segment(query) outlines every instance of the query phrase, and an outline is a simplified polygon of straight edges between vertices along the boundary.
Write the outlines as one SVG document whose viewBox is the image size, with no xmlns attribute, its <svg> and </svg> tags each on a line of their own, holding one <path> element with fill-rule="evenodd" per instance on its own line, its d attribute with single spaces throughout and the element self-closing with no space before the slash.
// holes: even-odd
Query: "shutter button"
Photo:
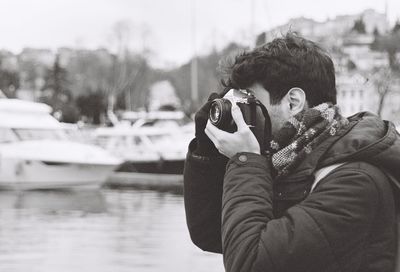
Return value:
<svg viewBox="0 0 400 272">
<path fill-rule="evenodd" d="M 238 159 L 239 159 L 240 162 L 246 162 L 247 160 L 247 156 L 245 155 L 240 155 Z"/>
</svg>

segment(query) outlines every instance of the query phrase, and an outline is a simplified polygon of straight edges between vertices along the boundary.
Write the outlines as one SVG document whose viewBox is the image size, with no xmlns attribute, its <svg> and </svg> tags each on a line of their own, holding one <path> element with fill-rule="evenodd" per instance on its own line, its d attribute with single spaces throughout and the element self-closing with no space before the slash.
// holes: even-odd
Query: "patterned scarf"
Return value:
<svg viewBox="0 0 400 272">
<path fill-rule="evenodd" d="M 308 154 L 312 152 L 314 148 L 329 137 L 335 135 L 340 128 L 348 123 L 347 119 L 340 115 L 338 107 L 328 103 L 323 103 L 315 107 L 304 110 L 290 118 L 276 134 L 271 142 L 272 158 L 272 163 L 279 176 L 285 176 L 295 169 L 304 158 Z"/>
</svg>

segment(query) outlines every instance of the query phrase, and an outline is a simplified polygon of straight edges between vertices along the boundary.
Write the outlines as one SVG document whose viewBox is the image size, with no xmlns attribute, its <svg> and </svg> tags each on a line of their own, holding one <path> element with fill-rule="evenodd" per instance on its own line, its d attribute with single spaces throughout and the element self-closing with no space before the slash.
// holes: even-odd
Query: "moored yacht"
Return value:
<svg viewBox="0 0 400 272">
<path fill-rule="evenodd" d="M 50 189 L 84 187 L 98 187 L 102 185 L 115 168 L 119 166 L 121 160 L 113 156 L 103 149 L 97 146 L 80 143 L 70 139 L 64 128 L 51 114 L 51 108 L 45 104 L 12 99 L 0 99 L 0 189 Z"/>
<path fill-rule="evenodd" d="M 156 173 L 161 174 L 182 174 L 184 161 L 187 150 L 187 144 L 188 140 L 180 135 L 179 132 L 166 129 L 144 127 L 142 128 L 108 128 L 98 129 L 95 133 L 96 141 L 99 145 L 108 150 L 114 155 L 123 159 L 124 163 L 119 167 L 117 171 L 126 172 Z"/>
<path fill-rule="evenodd" d="M 109 151 L 114 155 L 121 158 L 124 162 L 116 171 L 109 182 L 113 184 L 123 185 L 130 182 L 130 185 L 138 184 L 142 185 L 157 184 L 164 185 L 169 183 L 173 183 L 177 184 L 182 181 L 182 177 L 184 162 L 186 156 L 188 143 L 194 134 L 194 125 L 191 123 L 184 125 L 178 122 L 182 117 L 178 114 L 158 112 L 152 112 L 145 114 L 130 114 L 130 122 L 123 122 L 112 127 L 95 129 L 94 135 L 97 144 Z"/>
</svg>

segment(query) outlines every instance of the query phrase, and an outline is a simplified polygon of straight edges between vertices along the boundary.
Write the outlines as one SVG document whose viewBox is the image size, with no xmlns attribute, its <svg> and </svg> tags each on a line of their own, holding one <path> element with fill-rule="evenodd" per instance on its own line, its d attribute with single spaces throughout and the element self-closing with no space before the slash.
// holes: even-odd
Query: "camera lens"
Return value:
<svg viewBox="0 0 400 272">
<path fill-rule="evenodd" d="M 212 124 L 215 124 L 219 122 L 221 115 L 221 104 L 216 101 L 215 101 L 211 104 L 209 118 Z"/>
<path fill-rule="evenodd" d="M 221 129 L 226 129 L 230 127 L 232 123 L 231 108 L 231 102 L 227 99 L 221 98 L 223 99 L 215 99 L 212 103 L 210 107 L 209 116 L 210 122 L 217 127 Z"/>
</svg>

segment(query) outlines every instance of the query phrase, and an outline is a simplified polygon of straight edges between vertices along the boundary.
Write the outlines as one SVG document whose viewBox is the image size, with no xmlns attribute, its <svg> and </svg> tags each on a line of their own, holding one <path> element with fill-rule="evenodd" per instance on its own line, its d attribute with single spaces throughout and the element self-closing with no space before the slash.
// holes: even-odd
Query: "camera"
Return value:
<svg viewBox="0 0 400 272">
<path fill-rule="evenodd" d="M 240 90 L 232 89 L 222 98 L 214 99 L 210 106 L 209 119 L 212 124 L 222 130 L 232 133 L 237 131 L 237 127 L 232 117 L 231 112 L 232 104 L 236 103 L 243 115 L 244 120 L 259 142 L 261 150 L 264 150 L 266 143 L 266 133 L 270 133 L 270 119 L 267 110 L 255 96 L 246 90 Z"/>
<path fill-rule="evenodd" d="M 232 89 L 222 98 L 214 99 L 210 106 L 209 117 L 210 122 L 218 128 L 231 133 L 235 132 L 237 129 L 236 125 L 232 117 L 231 112 L 232 104 L 236 103 L 240 109 L 243 115 L 245 121 L 250 127 L 254 127 L 255 116 L 256 108 L 256 100 L 254 95 L 250 94 L 244 90 L 236 90 Z"/>
</svg>

